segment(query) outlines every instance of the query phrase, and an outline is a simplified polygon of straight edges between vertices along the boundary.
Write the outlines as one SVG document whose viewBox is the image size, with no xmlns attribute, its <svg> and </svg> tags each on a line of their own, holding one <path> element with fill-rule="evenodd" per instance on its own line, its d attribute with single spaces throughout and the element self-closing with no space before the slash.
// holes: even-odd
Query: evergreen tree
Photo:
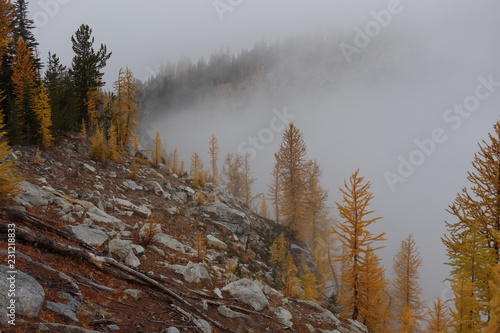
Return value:
<svg viewBox="0 0 500 333">
<path fill-rule="evenodd" d="M 38 73 L 42 67 L 41 59 L 37 55 L 37 48 L 39 44 L 36 40 L 34 35 L 32 31 L 35 27 L 34 26 L 34 20 L 29 19 L 28 10 L 28 1 L 22 0 L 17 0 L 14 5 L 14 10 L 13 29 L 13 37 L 16 42 L 19 38 L 23 38 L 28 48 L 32 51 L 30 57 L 31 55 L 36 72 Z"/>
<path fill-rule="evenodd" d="M 423 319 L 423 313 L 424 305 L 420 298 L 422 291 L 419 281 L 419 269 L 422 263 L 415 241 L 412 234 L 411 234 L 401 242 L 401 246 L 394 259 L 394 263 L 393 267 L 395 276 L 392 285 L 393 309 L 395 318 L 402 318 L 402 310 L 407 306 L 414 317 L 414 323 L 418 326 L 419 321 Z"/>
<path fill-rule="evenodd" d="M 365 302 L 366 297 L 363 293 L 367 290 L 365 286 L 367 282 L 363 278 L 362 272 L 366 263 L 366 259 L 370 252 L 380 249 L 382 247 L 372 247 L 376 242 L 384 240 L 384 234 L 374 235 L 367 228 L 376 221 L 380 219 L 380 217 L 371 218 L 367 217 L 375 211 L 368 210 L 368 206 L 374 195 L 369 191 L 371 187 L 371 182 L 364 183 L 364 177 L 359 176 L 359 169 L 353 173 L 348 182 L 344 181 L 344 188 L 339 188 L 343 195 L 343 204 L 336 203 L 340 216 L 345 221 L 333 227 L 333 232 L 337 235 L 339 240 L 345 247 L 345 252 L 341 255 L 335 256 L 335 259 L 342 262 L 345 267 L 342 273 L 342 279 L 343 287 L 340 302 L 343 307 L 343 311 L 344 315 L 356 320 L 363 314 L 367 306 Z"/>
<path fill-rule="evenodd" d="M 36 142 L 39 126 L 36 115 L 33 109 L 35 96 L 37 87 L 36 82 L 36 71 L 31 51 L 21 36 L 16 43 L 16 54 L 13 59 L 12 76 L 14 99 L 14 109 L 17 112 L 11 120 L 11 125 L 12 137 L 17 138 L 21 141 L 32 143 Z"/>
<path fill-rule="evenodd" d="M 106 65 L 107 60 L 111 57 L 111 52 L 107 54 L 107 49 L 105 45 L 101 44 L 99 50 L 95 51 L 93 47 L 94 41 L 94 37 L 92 37 L 92 29 L 87 25 L 81 25 L 71 38 L 72 44 L 72 48 L 75 54 L 72 61 L 72 65 L 69 70 L 69 74 L 73 82 L 77 98 L 77 111 L 78 127 L 82 119 L 89 123 L 87 107 L 85 103 L 88 91 L 94 88 L 99 88 L 105 84 L 102 80 L 103 73 L 101 71 Z"/>
<path fill-rule="evenodd" d="M 74 93 L 74 88 L 66 66 L 62 65 L 57 55 L 49 53 L 46 71 L 44 77 L 44 84 L 47 90 L 53 116 L 53 126 L 54 132 L 61 132 L 70 130 L 77 131 L 78 127 L 75 125 L 78 123 L 73 110 L 76 109 Z"/>
</svg>

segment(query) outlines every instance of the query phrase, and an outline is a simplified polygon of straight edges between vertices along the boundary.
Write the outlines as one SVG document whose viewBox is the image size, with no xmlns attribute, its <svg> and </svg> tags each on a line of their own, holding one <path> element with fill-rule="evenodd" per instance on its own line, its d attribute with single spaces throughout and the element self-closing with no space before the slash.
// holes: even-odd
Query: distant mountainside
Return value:
<svg viewBox="0 0 500 333">
<path fill-rule="evenodd" d="M 352 34 L 332 32 L 319 32 L 314 34 L 290 38 L 284 41 L 270 44 L 263 42 L 256 43 L 252 49 L 243 50 L 237 54 L 227 51 L 213 53 L 208 60 L 200 59 L 196 63 L 187 58 L 180 59 L 177 64 L 169 65 L 143 85 L 142 102 L 144 113 L 150 117 L 154 117 L 177 111 L 188 109 L 202 102 L 207 108 L 214 107 L 221 101 L 226 105 L 234 103 L 233 108 L 244 107 L 254 104 L 269 105 L 282 105 L 299 94 L 329 94 L 339 86 L 353 80 L 362 79 L 366 82 L 375 82 L 382 77 L 386 78 L 391 76 L 391 72 L 395 73 L 411 66 L 412 51 L 397 40 L 402 40 L 402 36 L 395 36 L 390 32 L 379 37 L 372 43 L 347 59 L 340 43 L 354 43 Z"/>
</svg>

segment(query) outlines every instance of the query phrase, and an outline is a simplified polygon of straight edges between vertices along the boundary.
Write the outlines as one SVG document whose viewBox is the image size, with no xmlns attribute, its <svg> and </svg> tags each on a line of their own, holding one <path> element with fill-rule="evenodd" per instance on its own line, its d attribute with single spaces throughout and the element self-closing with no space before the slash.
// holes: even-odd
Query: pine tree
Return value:
<svg viewBox="0 0 500 333">
<path fill-rule="evenodd" d="M 483 322 L 482 324 L 480 312 L 481 310 L 481 305 L 476 297 L 475 286 L 470 277 L 467 277 L 463 275 L 459 275 L 452 283 L 452 290 L 454 294 L 454 307 L 456 308 L 451 310 L 451 327 L 454 333 L 478 333 L 482 331 Z"/>
<path fill-rule="evenodd" d="M 420 298 L 422 291 L 419 281 L 419 268 L 422 264 L 418 249 L 412 234 L 411 234 L 401 242 L 401 246 L 394 259 L 394 263 L 393 267 L 395 276 L 392 285 L 393 309 L 395 318 L 402 318 L 402 311 L 406 305 L 411 311 L 414 317 L 417 327 L 419 321 L 423 319 L 423 313 L 424 305 Z"/>
<path fill-rule="evenodd" d="M 103 43 L 97 52 L 93 49 L 94 39 L 92 36 L 92 29 L 87 25 L 81 25 L 71 38 L 72 48 L 75 54 L 72 61 L 72 65 L 69 70 L 69 74 L 76 90 L 77 97 L 77 103 L 78 109 L 75 117 L 78 121 L 78 126 L 83 118 L 89 124 L 87 105 L 85 103 L 88 91 L 92 89 L 101 87 L 106 83 L 101 80 L 104 74 L 100 71 L 106 66 L 107 61 L 112 54 L 107 52 L 107 48 Z"/>
<path fill-rule="evenodd" d="M 489 305 L 490 307 L 490 316 L 488 324 L 485 328 L 484 333 L 500 333 L 500 264 L 497 264 L 493 271 L 493 280 L 490 281 L 490 285 L 492 292 L 492 298 Z"/>
<path fill-rule="evenodd" d="M 282 216 L 281 223 L 295 231 L 300 232 L 306 220 L 306 209 L 305 204 L 307 171 L 306 148 L 302 134 L 292 122 L 283 134 L 283 138 L 278 151 L 275 155 L 276 164 L 280 166 L 276 169 L 280 170 L 279 179 L 280 190 L 279 211 Z M 301 240 L 305 240 L 300 237 L 304 235 L 302 231 L 299 236 Z"/>
<path fill-rule="evenodd" d="M 38 89 L 34 102 L 33 109 L 38 118 L 38 123 L 41 125 L 39 130 L 41 137 L 41 144 L 44 149 L 53 145 L 54 138 L 51 131 L 52 123 L 52 114 L 48 95 L 43 85 L 41 85 Z"/>
<path fill-rule="evenodd" d="M 37 48 L 39 44 L 36 40 L 32 30 L 34 30 L 34 21 L 28 18 L 29 17 L 28 6 L 28 1 L 22 0 L 17 0 L 14 5 L 15 11 L 13 22 L 13 35 L 16 42 L 20 37 L 24 40 L 28 48 L 32 50 L 31 57 L 37 73 L 41 68 L 42 66 L 40 58 L 38 58 L 37 53 Z"/>
<path fill-rule="evenodd" d="M 15 98 L 14 104 L 18 121 L 12 120 L 11 128 L 14 132 L 12 137 L 19 137 L 21 141 L 32 143 L 35 142 L 39 127 L 36 115 L 33 110 L 36 91 L 36 70 L 32 55 L 32 51 L 30 50 L 22 37 L 17 40 L 15 51 L 17 52 L 13 59 L 12 74 L 13 91 Z"/>
<path fill-rule="evenodd" d="M 500 261 L 500 241 L 497 236 L 500 231 L 500 180 L 500 121 L 494 125 L 494 132 L 489 134 L 489 141 L 484 140 L 479 145 L 479 152 L 475 154 L 472 164 L 473 171 L 469 172 L 467 179 L 470 183 L 469 188 L 465 187 L 458 193 L 454 202 L 449 208 L 448 212 L 456 218 L 455 222 L 446 222 L 449 234 L 442 239 L 447 248 L 449 263 L 452 268 L 452 280 L 456 280 L 459 276 L 463 279 L 470 279 L 474 287 L 474 293 L 478 300 L 477 304 L 481 307 L 480 316 L 487 316 L 491 310 L 489 304 L 491 293 L 489 282 L 492 278 L 492 270 Z"/>
<path fill-rule="evenodd" d="M 333 227 L 333 232 L 337 235 L 339 240 L 345 247 L 345 252 L 341 255 L 335 256 L 335 259 L 342 262 L 345 268 L 342 274 L 343 289 L 340 298 L 340 302 L 344 310 L 344 315 L 348 316 L 355 320 L 359 318 L 367 306 L 363 301 L 366 298 L 363 292 L 367 288 L 363 286 L 367 282 L 362 279 L 362 271 L 366 261 L 367 253 L 380 249 L 382 247 L 372 247 L 376 242 L 384 240 L 384 234 L 374 235 L 367 228 L 376 221 L 380 219 L 380 217 L 371 218 L 367 217 L 375 211 L 368 210 L 368 206 L 374 195 L 369 191 L 372 183 L 368 182 L 364 183 L 364 177 L 359 177 L 359 169 L 353 173 L 348 182 L 344 180 L 344 185 L 345 189 L 339 188 L 343 195 L 343 204 L 336 203 L 340 215 L 344 222 Z"/>
<path fill-rule="evenodd" d="M 161 137 L 158 131 L 157 130 L 155 141 L 155 148 L 153 156 L 153 166 L 158 167 L 159 167 L 161 163 L 162 153 L 162 148 Z"/>
<path fill-rule="evenodd" d="M 218 144 L 218 141 L 215 135 L 212 135 L 209 142 L 209 148 L 210 162 L 212 174 L 211 176 L 211 180 L 214 184 L 218 185 L 220 183 L 218 167 L 219 154 L 220 148 Z"/>
<path fill-rule="evenodd" d="M 6 161 L 7 156 L 11 154 L 12 152 L 7 142 L 4 137 L 6 133 L 3 129 L 5 126 L 3 121 L 4 115 L 0 109 L 0 201 L 7 201 L 11 200 L 14 196 L 20 193 L 19 184 L 24 180 L 16 171 L 14 166 L 13 161 Z"/>
<path fill-rule="evenodd" d="M 439 297 L 433 301 L 432 306 L 428 311 L 428 315 L 426 332 L 431 333 L 448 333 L 449 331 L 450 320 L 451 320 L 448 312 L 448 308 L 443 301 Z"/>
<path fill-rule="evenodd" d="M 74 88 L 66 66 L 62 65 L 57 55 L 49 53 L 44 79 L 44 84 L 47 90 L 53 117 L 53 125 L 54 133 L 61 131 L 66 131 L 70 130 L 75 131 L 80 130 L 77 126 L 78 122 L 75 114 L 73 110 L 77 109 L 76 104 Z"/>
</svg>

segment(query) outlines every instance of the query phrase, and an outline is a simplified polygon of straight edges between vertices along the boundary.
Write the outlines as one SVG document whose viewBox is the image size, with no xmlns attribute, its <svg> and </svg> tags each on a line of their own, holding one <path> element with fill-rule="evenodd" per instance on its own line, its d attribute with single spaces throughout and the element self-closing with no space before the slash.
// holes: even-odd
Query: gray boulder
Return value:
<svg viewBox="0 0 500 333">
<path fill-rule="evenodd" d="M 3 304 L 0 308 L 0 324 L 7 327 L 9 319 L 13 319 L 8 316 L 12 311 L 15 315 L 15 316 L 20 315 L 30 318 L 36 318 L 43 306 L 45 295 L 43 287 L 31 276 L 23 272 L 18 270 L 16 274 L 7 273 L 10 271 L 9 267 L 1 265 L 0 268 L 0 304 Z M 15 293 L 12 298 L 8 296 L 11 289 L 11 284 L 14 280 L 11 279 L 14 274 L 15 286 L 14 284 Z M 8 309 L 13 307 L 14 305 L 15 309 Z M 11 302 L 15 299 L 15 303 Z"/>
<path fill-rule="evenodd" d="M 185 248 L 183 244 L 178 241 L 170 236 L 162 233 L 160 234 L 155 235 L 154 240 L 163 245 L 173 250 L 178 251 L 185 252 Z"/>
<path fill-rule="evenodd" d="M 95 245 L 100 246 L 104 244 L 109 238 L 106 232 L 101 230 L 92 228 L 87 225 L 83 224 L 82 225 L 72 226 L 65 226 L 65 228 L 74 234 L 76 238 L 85 243 L 92 246 Z"/>
<path fill-rule="evenodd" d="M 265 309 L 269 304 L 268 300 L 258 285 L 258 284 L 251 280 L 245 278 L 231 283 L 222 288 L 222 291 L 226 291 L 230 293 L 231 296 L 237 298 L 242 302 L 251 306 L 257 311 L 261 311 Z"/>
<path fill-rule="evenodd" d="M 27 181 L 23 181 L 18 185 L 19 189 L 24 192 L 17 195 L 14 199 L 15 203 L 25 207 L 30 208 L 34 206 L 46 206 L 50 203 L 56 198 L 54 194 L 50 192 L 43 190 L 37 186 Z"/>
<path fill-rule="evenodd" d="M 207 246 L 218 249 L 223 250 L 227 249 L 228 245 L 223 242 L 215 237 L 211 235 L 208 235 L 207 238 Z"/>
<path fill-rule="evenodd" d="M 293 317 L 291 313 L 287 310 L 281 307 L 276 308 L 278 309 L 273 309 L 274 314 L 275 314 L 278 319 L 278 321 L 282 324 L 284 329 L 290 329 L 293 325 L 292 321 Z"/>
<path fill-rule="evenodd" d="M 133 242 L 129 240 L 114 239 L 109 242 L 108 247 L 109 251 L 113 254 L 117 256 L 127 264 L 133 267 L 138 267 L 141 263 L 134 252 L 135 245 L 131 243 Z"/>
<path fill-rule="evenodd" d="M 47 301 L 45 304 L 45 307 L 50 310 L 60 315 L 64 318 L 68 319 L 74 322 L 78 323 L 79 321 L 76 315 L 68 305 L 64 304 Z"/>
<path fill-rule="evenodd" d="M 223 305 L 219 306 L 217 309 L 218 313 L 228 318 L 233 318 L 244 317 L 245 315 L 245 314 L 231 310 L 231 309 Z"/>
<path fill-rule="evenodd" d="M 138 206 L 134 204 L 127 200 L 116 198 L 114 198 L 115 203 L 121 207 L 123 209 L 131 211 L 137 215 L 143 218 L 147 218 L 152 214 L 151 210 L 144 206 Z"/>
<path fill-rule="evenodd" d="M 235 233 L 240 235 L 244 233 L 248 229 L 250 225 L 250 221 L 246 215 L 246 214 L 238 210 L 231 208 L 224 204 L 220 203 L 217 203 L 212 205 L 207 206 L 206 205 L 204 209 L 215 222 L 224 226 L 228 229 Z"/>
</svg>

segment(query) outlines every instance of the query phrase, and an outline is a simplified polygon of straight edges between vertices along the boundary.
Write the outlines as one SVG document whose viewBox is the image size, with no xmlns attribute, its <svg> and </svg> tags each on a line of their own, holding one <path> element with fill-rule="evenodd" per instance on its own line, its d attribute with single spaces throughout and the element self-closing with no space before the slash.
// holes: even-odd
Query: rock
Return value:
<svg viewBox="0 0 500 333">
<path fill-rule="evenodd" d="M 170 236 L 162 233 L 160 234 L 155 235 L 154 240 L 159 243 L 173 250 L 178 251 L 185 252 L 185 248 L 184 245 Z"/>
<path fill-rule="evenodd" d="M 181 333 L 177 328 L 173 327 L 170 327 L 168 328 L 164 331 L 161 333 Z"/>
<path fill-rule="evenodd" d="M 306 328 L 308 329 L 310 333 L 314 333 L 315 332 L 315 328 L 310 324 L 305 324 Z"/>
<path fill-rule="evenodd" d="M 79 321 L 76 315 L 68 305 L 64 304 L 47 301 L 45 304 L 45 307 L 50 310 L 57 313 L 63 317 L 72 321 L 78 323 Z"/>
<path fill-rule="evenodd" d="M 143 190 L 143 187 L 138 185 L 137 184 L 135 181 L 131 180 L 125 180 L 124 182 L 123 180 L 123 185 L 131 190 Z"/>
<path fill-rule="evenodd" d="M 151 210 L 144 206 L 138 206 L 134 204 L 127 200 L 116 198 L 114 198 L 115 203 L 122 207 L 124 209 L 133 211 L 133 212 L 139 216 L 144 218 L 148 218 L 152 213 Z"/>
<path fill-rule="evenodd" d="M 261 311 L 269 305 L 269 303 L 266 297 L 258 285 L 253 281 L 245 278 L 231 283 L 222 288 L 222 291 L 226 291 L 230 293 L 230 295 L 251 306 L 257 311 Z"/>
<path fill-rule="evenodd" d="M 115 172 L 109 172 L 108 176 L 111 178 L 116 178 L 117 177 L 117 173 Z"/>
<path fill-rule="evenodd" d="M 224 204 L 220 203 L 209 205 L 204 207 L 204 209 L 215 222 L 222 225 L 233 232 L 240 235 L 244 233 L 250 226 L 250 222 L 246 214 L 238 210 L 229 207 Z"/>
<path fill-rule="evenodd" d="M 179 190 L 180 189 L 183 191 L 191 194 L 194 195 L 196 194 L 196 190 L 195 192 L 192 188 L 185 186 L 179 186 Z"/>
<path fill-rule="evenodd" d="M 118 325 L 112 324 L 111 325 L 107 325 L 107 328 L 112 331 L 119 331 L 120 329 L 120 327 Z"/>
<path fill-rule="evenodd" d="M 26 181 L 22 181 L 18 187 L 23 192 L 19 194 L 14 198 L 14 202 L 20 205 L 28 208 L 32 208 L 34 206 L 46 206 L 50 203 L 56 198 L 54 194 L 50 192 L 41 189 L 37 186 L 33 184 Z"/>
<path fill-rule="evenodd" d="M 10 311 L 8 308 L 11 303 L 11 300 L 15 300 L 15 315 L 21 315 L 30 318 L 36 318 L 43 306 L 45 295 L 43 287 L 31 276 L 21 271 L 17 270 L 16 274 L 9 273 L 9 267 L 1 265 L 0 268 L 0 304 L 3 304 L 0 308 L 0 324 L 7 326 L 9 318 L 8 315 Z M 15 298 L 9 298 L 7 292 L 10 288 L 11 284 L 11 280 L 7 280 L 13 276 L 15 279 Z"/>
<path fill-rule="evenodd" d="M 158 181 L 147 181 L 145 184 L 148 188 L 152 190 L 156 195 L 160 195 L 164 196 L 164 191 L 162 187 L 159 183 Z"/>
<path fill-rule="evenodd" d="M 192 282 L 199 283 L 203 279 L 210 279 L 210 276 L 208 272 L 203 263 L 195 263 L 189 262 L 186 266 L 178 265 L 165 265 L 169 268 L 174 270 L 177 274 L 182 274 L 186 282 Z"/>
<path fill-rule="evenodd" d="M 245 315 L 245 314 L 231 310 L 231 309 L 223 305 L 219 306 L 217 309 L 218 313 L 228 318 L 233 318 L 244 317 Z"/>
<path fill-rule="evenodd" d="M 223 242 L 215 237 L 211 235 L 208 235 L 207 238 L 207 246 L 223 250 L 227 249 L 228 245 Z"/>
<path fill-rule="evenodd" d="M 59 294 L 60 297 L 65 299 L 69 302 L 67 304 L 71 310 L 72 311 L 76 313 L 78 312 L 81 306 L 82 305 L 80 301 L 76 300 L 72 295 L 64 291 L 60 291 Z M 79 298 L 81 301 L 82 299 L 80 295 L 79 295 L 76 297 Z"/>
<path fill-rule="evenodd" d="M 117 256 L 127 264 L 133 267 L 138 267 L 141 263 L 139 259 L 135 255 L 133 250 L 134 246 L 130 240 L 124 240 L 114 239 L 109 242 L 108 247 L 109 251 L 113 254 Z"/>
<path fill-rule="evenodd" d="M 179 214 L 179 210 L 178 207 L 174 206 L 173 207 L 169 207 L 166 209 L 168 213 L 172 215 L 176 215 Z"/>
<path fill-rule="evenodd" d="M 117 218 L 106 213 L 102 210 L 98 208 L 92 203 L 88 201 L 82 200 L 72 200 L 77 204 L 84 208 L 84 209 L 87 214 L 93 221 L 97 222 L 113 224 L 113 228 L 121 230 L 125 230 L 125 225 L 122 221 Z"/>
<path fill-rule="evenodd" d="M 138 267 L 141 263 L 140 261 L 134 253 L 133 251 L 130 251 L 126 257 L 125 256 L 124 262 L 129 265 L 133 267 Z"/>
<path fill-rule="evenodd" d="M 206 321 L 203 319 L 193 319 L 193 323 L 194 323 L 203 330 L 204 330 L 205 333 L 212 333 L 212 328 L 210 324 Z"/>
<path fill-rule="evenodd" d="M 74 234 L 76 238 L 85 243 L 92 246 L 96 245 L 99 246 L 103 245 L 107 241 L 109 237 L 104 231 L 97 229 L 92 228 L 87 225 L 83 224 L 81 225 L 73 226 L 69 225 L 64 227 Z"/>
<path fill-rule="evenodd" d="M 123 292 L 126 294 L 132 297 L 136 300 L 140 300 L 142 296 L 142 292 L 141 290 L 133 289 L 127 289 Z"/>
<path fill-rule="evenodd" d="M 145 250 L 144 247 L 140 246 L 141 245 L 132 244 L 132 249 L 135 255 L 140 256 L 141 256 L 145 254 Z"/>
<path fill-rule="evenodd" d="M 186 193 L 184 192 L 176 192 L 174 195 L 175 199 L 176 199 L 182 203 L 186 203 L 187 202 L 187 198 L 188 198 Z"/>
<path fill-rule="evenodd" d="M 293 317 L 291 313 L 287 310 L 281 307 L 276 308 L 278 309 L 273 309 L 274 314 L 275 314 L 278 319 L 278 321 L 282 324 L 284 329 L 290 329 L 293 325 L 292 321 Z"/>
<path fill-rule="evenodd" d="M 160 223 L 155 223 L 152 229 L 154 230 L 149 230 L 150 226 L 150 223 L 145 223 L 141 229 L 139 230 L 139 234 L 141 237 L 145 237 L 149 235 L 148 234 L 152 232 L 154 236 L 155 235 L 160 234 L 162 233 L 162 229 Z"/>
<path fill-rule="evenodd" d="M 354 333 L 368 333 L 368 331 L 367 327 L 363 324 L 355 320 L 349 319 L 348 318 L 348 323 L 349 323 L 351 327 L 351 331 Z"/>
<path fill-rule="evenodd" d="M 85 163 L 83 165 L 84 169 L 85 169 L 93 173 L 97 172 L 95 171 L 97 170 L 93 167 Z"/>
<path fill-rule="evenodd" d="M 214 291 L 215 295 L 221 299 L 223 299 L 223 296 L 221 290 L 219 288 L 215 288 Z"/>
</svg>

